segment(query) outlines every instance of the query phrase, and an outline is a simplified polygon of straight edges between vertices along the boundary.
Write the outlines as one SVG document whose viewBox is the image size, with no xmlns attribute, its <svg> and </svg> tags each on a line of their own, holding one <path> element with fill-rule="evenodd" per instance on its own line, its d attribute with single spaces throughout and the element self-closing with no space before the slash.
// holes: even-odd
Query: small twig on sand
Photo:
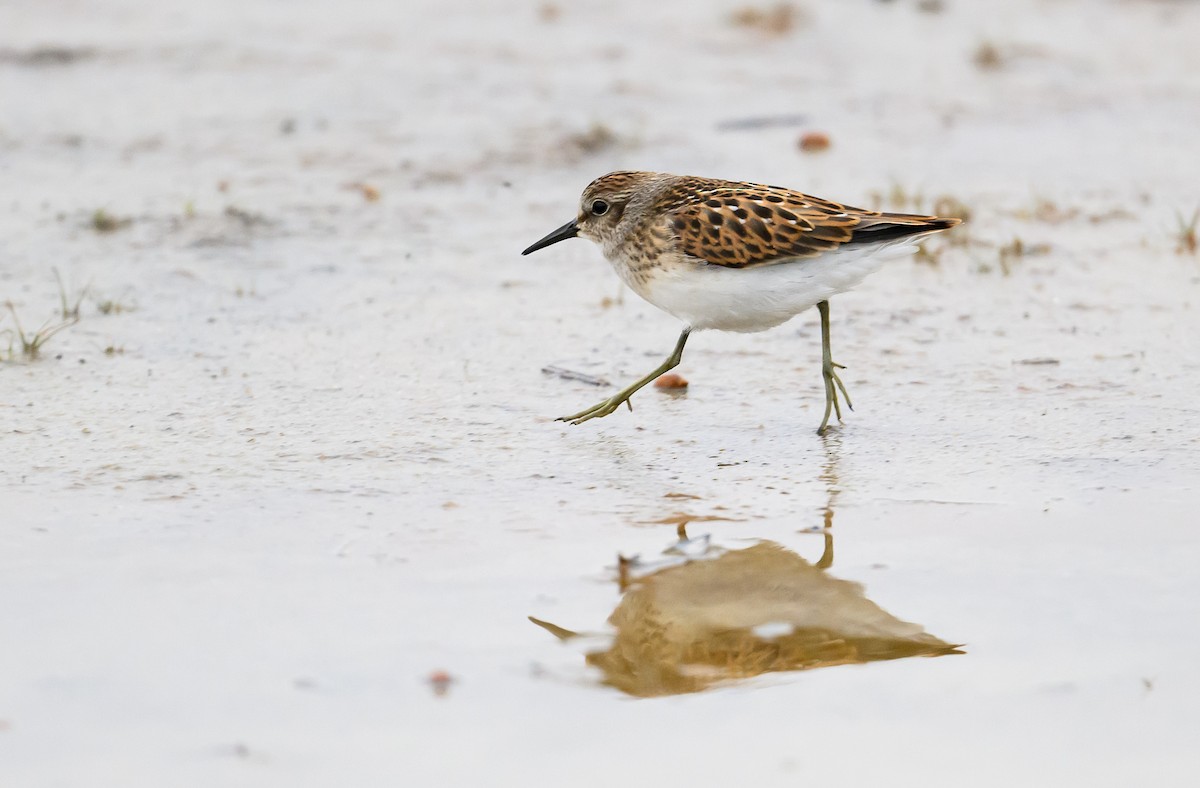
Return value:
<svg viewBox="0 0 1200 788">
<path fill-rule="evenodd" d="M 610 384 L 607 380 L 580 372 L 567 369 L 553 365 L 547 365 L 540 370 L 545 374 L 553 375 L 565 380 L 571 380 L 599 387 L 604 386 L 609 386 Z"/>
</svg>

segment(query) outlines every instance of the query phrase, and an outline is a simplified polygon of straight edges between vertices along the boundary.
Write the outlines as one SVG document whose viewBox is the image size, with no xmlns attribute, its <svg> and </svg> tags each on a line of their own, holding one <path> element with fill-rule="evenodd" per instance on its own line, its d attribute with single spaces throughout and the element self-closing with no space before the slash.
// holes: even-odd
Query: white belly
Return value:
<svg viewBox="0 0 1200 788">
<path fill-rule="evenodd" d="M 651 280 L 633 288 L 646 300 L 683 321 L 696 330 L 709 329 L 743 332 L 761 331 L 781 324 L 818 303 L 853 287 L 889 259 L 905 256 L 914 250 L 909 243 L 879 247 L 838 250 L 815 258 L 745 269 L 737 269 L 714 265 L 675 264 L 656 270 Z"/>
</svg>

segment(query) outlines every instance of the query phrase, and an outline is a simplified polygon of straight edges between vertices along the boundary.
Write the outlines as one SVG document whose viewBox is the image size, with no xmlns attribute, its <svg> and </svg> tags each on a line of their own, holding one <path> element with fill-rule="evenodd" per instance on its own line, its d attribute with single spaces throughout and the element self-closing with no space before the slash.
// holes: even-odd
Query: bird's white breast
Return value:
<svg viewBox="0 0 1200 788">
<path fill-rule="evenodd" d="M 853 287 L 888 260 L 911 253 L 914 248 L 909 244 L 890 244 L 882 246 L 837 249 L 817 257 L 742 269 L 686 262 L 681 259 L 659 268 L 644 282 L 632 282 L 620 265 L 614 266 L 630 286 L 646 300 L 690 325 L 694 329 L 713 329 L 743 332 L 761 331 L 781 324 L 818 303 Z"/>
</svg>

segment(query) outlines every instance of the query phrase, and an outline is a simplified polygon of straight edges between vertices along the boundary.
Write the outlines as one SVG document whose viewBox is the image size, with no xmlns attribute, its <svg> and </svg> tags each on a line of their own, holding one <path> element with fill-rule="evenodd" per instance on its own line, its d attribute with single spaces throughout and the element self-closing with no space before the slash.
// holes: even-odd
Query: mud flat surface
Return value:
<svg viewBox="0 0 1200 788">
<path fill-rule="evenodd" d="M 50 2 L 0 4 L 0 301 L 0 492 L 0 782 L 11 786 L 628 784 L 1184 786 L 1197 784 L 1200 421 L 1199 266 L 1185 228 L 1199 205 L 1195 129 L 1200 128 L 1200 4 L 1185 2 L 857 2 L 737 7 L 721 3 L 606 4 L 319 2 Z M 823 439 L 814 435 L 822 405 L 816 312 L 763 335 L 696 334 L 682 365 L 686 394 L 649 389 L 612 417 L 573 428 L 556 422 L 610 390 L 541 371 L 551 365 L 618 383 L 642 374 L 668 353 L 679 326 L 627 294 L 593 246 L 579 240 L 524 259 L 518 251 L 570 217 L 583 185 L 616 168 L 657 169 L 784 184 L 853 204 L 968 213 L 969 223 L 916 259 L 895 262 L 832 304 L 834 348 L 857 409 Z M 19 340 L 63 322 L 60 292 L 80 314 L 28 359 Z M 801 152 L 797 140 L 810 131 L 829 135 L 829 150 Z"/>
</svg>

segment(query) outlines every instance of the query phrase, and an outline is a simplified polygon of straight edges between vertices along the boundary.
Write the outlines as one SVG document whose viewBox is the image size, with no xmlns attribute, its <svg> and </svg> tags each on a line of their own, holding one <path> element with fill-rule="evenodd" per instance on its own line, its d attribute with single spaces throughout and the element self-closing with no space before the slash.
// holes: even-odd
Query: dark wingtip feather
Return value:
<svg viewBox="0 0 1200 788">
<path fill-rule="evenodd" d="M 947 230 L 961 223 L 962 219 L 935 217 L 906 217 L 906 221 L 890 222 L 885 214 L 878 220 L 855 229 L 848 243 L 852 244 L 867 243 L 880 243 Z"/>
</svg>

